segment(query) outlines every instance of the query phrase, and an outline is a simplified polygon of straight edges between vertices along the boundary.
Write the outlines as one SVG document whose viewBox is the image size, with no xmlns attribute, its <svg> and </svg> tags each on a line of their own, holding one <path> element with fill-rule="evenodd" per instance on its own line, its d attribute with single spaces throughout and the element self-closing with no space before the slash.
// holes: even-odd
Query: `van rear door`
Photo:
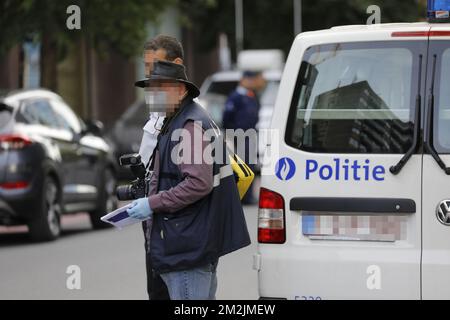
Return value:
<svg viewBox="0 0 450 320">
<path fill-rule="evenodd" d="M 275 169 L 276 178 L 263 177 L 262 185 L 284 196 L 286 242 L 282 244 L 261 244 L 260 294 L 275 297 L 284 297 L 292 299 L 389 299 L 402 298 L 419 299 L 421 295 L 420 284 L 422 181 L 422 161 L 420 132 L 425 80 L 427 41 L 422 38 L 410 38 L 405 41 L 395 41 L 389 32 L 389 40 L 365 41 L 368 35 L 357 41 L 309 45 L 307 35 L 302 43 L 293 47 L 281 85 L 272 127 L 279 128 L 284 140 L 279 149 L 280 158 Z M 302 56 L 301 64 L 298 69 L 293 61 Z M 290 70 L 296 70 L 296 76 L 289 75 Z M 293 96 L 291 101 L 280 96 Z M 283 105 L 287 105 L 288 112 L 283 112 Z"/>
<path fill-rule="evenodd" d="M 427 86 L 427 107 L 425 131 L 426 147 L 423 162 L 423 245 L 422 270 L 422 293 L 424 299 L 450 299 L 450 174 L 450 116 L 450 28 L 442 26 L 433 26 L 430 35 L 430 45 L 428 61 L 429 68 Z"/>
</svg>

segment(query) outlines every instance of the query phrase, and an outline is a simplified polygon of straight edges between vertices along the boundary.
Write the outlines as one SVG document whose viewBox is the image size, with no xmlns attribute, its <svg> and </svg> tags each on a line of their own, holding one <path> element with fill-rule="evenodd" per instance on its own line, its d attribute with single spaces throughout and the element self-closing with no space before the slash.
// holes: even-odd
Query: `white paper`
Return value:
<svg viewBox="0 0 450 320">
<path fill-rule="evenodd" d="M 149 219 L 146 219 L 142 220 L 133 218 L 128 215 L 127 210 L 131 205 L 131 203 L 123 207 L 119 208 L 112 212 L 102 217 L 101 218 L 102 221 L 114 225 L 116 228 L 121 229 L 124 227 L 138 223 Z"/>
</svg>

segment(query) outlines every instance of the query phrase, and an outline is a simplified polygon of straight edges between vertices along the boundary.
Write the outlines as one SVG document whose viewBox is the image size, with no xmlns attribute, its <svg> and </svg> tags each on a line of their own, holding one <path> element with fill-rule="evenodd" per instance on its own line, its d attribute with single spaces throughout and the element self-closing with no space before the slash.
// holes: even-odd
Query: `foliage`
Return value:
<svg viewBox="0 0 450 320">
<path fill-rule="evenodd" d="M 425 9 L 420 7 L 416 0 L 389 1 L 375 0 L 302 0 L 303 31 L 308 31 L 329 28 L 336 25 L 357 24 L 365 24 L 368 17 L 366 11 L 369 5 L 377 5 L 381 7 L 382 22 L 404 22 L 417 21 L 420 16 L 425 17 Z M 294 37 L 293 0 L 268 1 L 258 0 L 243 0 L 244 6 L 244 49 L 281 48 L 287 53 Z M 235 30 L 235 0 L 178 0 L 181 10 L 185 15 L 190 25 L 198 34 L 198 46 L 204 50 L 212 49 L 217 43 L 217 37 L 220 32 L 225 32 L 234 48 Z"/>
<path fill-rule="evenodd" d="M 59 58 L 63 58 L 70 46 L 76 44 L 78 39 L 82 37 L 97 49 L 107 49 L 112 48 L 124 56 L 131 56 L 137 54 L 141 49 L 146 36 L 146 26 L 149 21 L 155 21 L 160 13 L 168 6 L 173 4 L 174 0 L 129 0 L 125 1 L 119 0 L 114 1 L 106 0 L 0 0 L 0 54 L 4 54 L 12 46 L 25 40 L 40 40 L 44 37 L 48 37 L 50 41 L 57 51 Z M 81 8 L 81 30 L 68 30 L 66 23 L 69 16 L 66 11 L 68 7 L 74 4 Z"/>
</svg>

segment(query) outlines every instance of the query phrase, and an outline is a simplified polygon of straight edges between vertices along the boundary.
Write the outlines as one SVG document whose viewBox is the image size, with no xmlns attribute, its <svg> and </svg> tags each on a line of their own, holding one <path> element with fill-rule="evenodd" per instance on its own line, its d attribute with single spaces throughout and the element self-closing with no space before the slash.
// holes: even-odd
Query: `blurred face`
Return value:
<svg viewBox="0 0 450 320">
<path fill-rule="evenodd" d="M 181 83 L 177 82 L 169 81 L 160 81 L 162 82 L 154 83 L 145 89 L 146 90 L 145 94 L 146 102 L 150 109 L 150 112 L 154 112 L 165 113 L 169 116 L 174 114 L 179 107 L 183 98 L 187 95 L 187 91 L 185 85 Z"/>
<path fill-rule="evenodd" d="M 262 91 L 265 87 L 266 85 L 266 81 L 262 74 L 261 73 L 253 77 L 245 77 L 241 79 L 240 83 L 244 88 L 255 91 L 256 92 Z"/>
</svg>

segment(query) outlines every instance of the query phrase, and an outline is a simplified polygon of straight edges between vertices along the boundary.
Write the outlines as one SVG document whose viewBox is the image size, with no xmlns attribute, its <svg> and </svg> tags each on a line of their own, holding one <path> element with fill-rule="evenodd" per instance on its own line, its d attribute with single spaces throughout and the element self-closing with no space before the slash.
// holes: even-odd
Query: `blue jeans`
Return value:
<svg viewBox="0 0 450 320">
<path fill-rule="evenodd" d="M 187 270 L 164 273 L 160 275 L 168 289 L 171 300 L 216 300 L 215 296 L 217 288 L 217 274 L 216 274 L 218 262 L 208 264 L 208 265 Z"/>
</svg>

